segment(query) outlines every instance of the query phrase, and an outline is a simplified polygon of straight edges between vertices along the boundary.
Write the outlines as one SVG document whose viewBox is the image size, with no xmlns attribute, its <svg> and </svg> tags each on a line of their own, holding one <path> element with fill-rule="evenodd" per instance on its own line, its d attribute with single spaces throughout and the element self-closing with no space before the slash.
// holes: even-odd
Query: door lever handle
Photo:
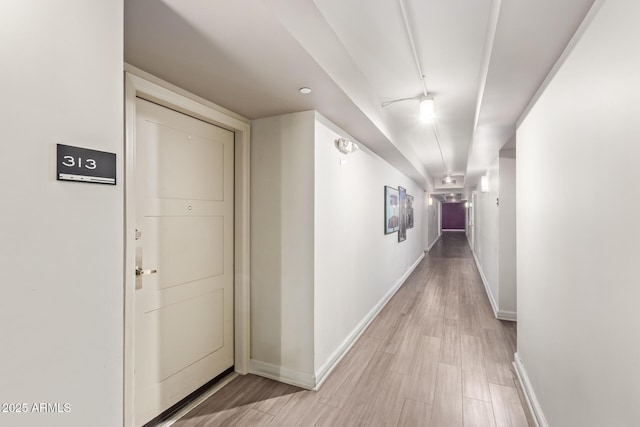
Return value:
<svg viewBox="0 0 640 427">
<path fill-rule="evenodd" d="M 141 267 L 137 266 L 135 272 L 136 276 L 140 276 L 153 274 L 157 273 L 157 269 L 153 269 L 143 270 Z"/>
</svg>

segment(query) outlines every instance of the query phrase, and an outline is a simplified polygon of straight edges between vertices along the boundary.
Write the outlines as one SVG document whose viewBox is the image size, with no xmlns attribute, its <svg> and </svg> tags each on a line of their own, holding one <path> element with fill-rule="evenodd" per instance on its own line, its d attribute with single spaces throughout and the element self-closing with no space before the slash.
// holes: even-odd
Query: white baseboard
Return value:
<svg viewBox="0 0 640 427">
<path fill-rule="evenodd" d="M 427 252 L 431 250 L 433 246 L 437 243 L 441 236 L 441 232 L 437 237 L 431 244 L 427 249 Z"/>
<path fill-rule="evenodd" d="M 464 229 L 442 229 L 443 232 L 466 232 L 466 230 Z"/>
<path fill-rule="evenodd" d="M 316 382 L 315 389 L 318 389 L 328 376 L 352 347 L 369 325 L 408 278 L 426 255 L 422 253 L 390 290 L 386 294 L 370 311 L 345 339 L 331 355 L 328 359 L 316 372 L 315 376 Z"/>
<path fill-rule="evenodd" d="M 508 321 L 517 321 L 517 312 L 499 310 L 497 304 L 491 291 L 489 286 L 488 281 L 483 271 L 480 263 L 474 251 L 472 251 L 475 262 L 485 288 L 486 293 L 490 302 L 494 315 L 498 319 Z"/>
<path fill-rule="evenodd" d="M 542 409 L 536 396 L 521 359 L 517 353 L 514 353 L 514 362 L 513 362 L 516 373 L 529 407 L 536 423 L 536 427 L 550 427 L 542 411 Z"/>
<path fill-rule="evenodd" d="M 493 310 L 495 316 L 498 317 L 498 313 L 497 304 L 492 293 L 487 279 L 484 273 L 480 263 L 474 251 L 472 251 L 475 262 L 485 288 L 485 290 Z"/>
<path fill-rule="evenodd" d="M 281 382 L 307 389 L 318 389 L 323 382 L 351 348 L 367 327 L 384 307 L 415 269 L 425 256 L 423 252 L 417 259 L 396 283 L 344 340 L 332 354 L 329 358 L 314 375 L 293 370 L 283 367 L 254 359 L 250 359 L 250 373 Z"/>
<path fill-rule="evenodd" d="M 513 322 L 517 321 L 517 313 L 512 311 L 508 311 L 498 310 L 495 314 L 497 319 L 508 321 L 513 321 Z"/>
<path fill-rule="evenodd" d="M 254 359 L 250 359 L 250 373 L 284 383 L 310 390 L 314 388 L 315 384 L 315 379 L 313 374 L 300 372 L 276 365 Z"/>
</svg>

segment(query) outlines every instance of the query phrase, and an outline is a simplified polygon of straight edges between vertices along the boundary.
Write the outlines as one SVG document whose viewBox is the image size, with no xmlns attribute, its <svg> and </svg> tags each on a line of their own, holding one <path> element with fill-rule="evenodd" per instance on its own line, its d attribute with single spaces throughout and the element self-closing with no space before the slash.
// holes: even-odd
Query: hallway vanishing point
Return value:
<svg viewBox="0 0 640 427">
<path fill-rule="evenodd" d="M 534 426 L 513 370 L 512 361 L 516 346 L 516 323 L 497 320 L 494 316 L 464 233 L 445 232 L 422 262 L 370 325 L 316 393 L 251 375 L 239 376 L 173 425 L 179 427 L 212 426 L 332 426 L 403 426 L 458 427 L 484 426 L 507 427 Z"/>
</svg>

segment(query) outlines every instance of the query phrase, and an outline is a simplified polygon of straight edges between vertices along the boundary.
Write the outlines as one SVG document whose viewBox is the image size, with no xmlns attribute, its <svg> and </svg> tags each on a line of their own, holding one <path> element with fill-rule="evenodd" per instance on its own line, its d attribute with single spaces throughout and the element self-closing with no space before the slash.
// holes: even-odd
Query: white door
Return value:
<svg viewBox="0 0 640 427">
<path fill-rule="evenodd" d="M 143 272 L 136 277 L 134 350 L 135 356 L 135 424 L 141 425 L 152 419 L 233 365 L 233 251 L 234 133 L 186 115 L 138 98 L 136 102 L 135 178 L 136 196 L 136 264 Z"/>
</svg>

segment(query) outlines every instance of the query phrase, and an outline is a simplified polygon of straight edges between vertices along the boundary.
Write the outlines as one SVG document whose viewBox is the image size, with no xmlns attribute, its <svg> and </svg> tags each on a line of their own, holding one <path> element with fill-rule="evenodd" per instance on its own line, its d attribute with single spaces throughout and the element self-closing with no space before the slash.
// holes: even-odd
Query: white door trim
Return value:
<svg viewBox="0 0 640 427">
<path fill-rule="evenodd" d="M 250 153 L 250 125 L 249 121 L 212 103 L 187 92 L 125 63 L 125 247 L 124 310 L 124 426 L 132 426 L 134 414 L 134 345 L 133 333 L 134 329 L 135 245 L 135 199 L 134 168 L 136 107 L 135 98 L 140 97 L 204 120 L 235 132 L 235 184 L 234 279 L 234 359 L 235 371 L 243 375 L 249 372 L 250 342 Z"/>
</svg>

